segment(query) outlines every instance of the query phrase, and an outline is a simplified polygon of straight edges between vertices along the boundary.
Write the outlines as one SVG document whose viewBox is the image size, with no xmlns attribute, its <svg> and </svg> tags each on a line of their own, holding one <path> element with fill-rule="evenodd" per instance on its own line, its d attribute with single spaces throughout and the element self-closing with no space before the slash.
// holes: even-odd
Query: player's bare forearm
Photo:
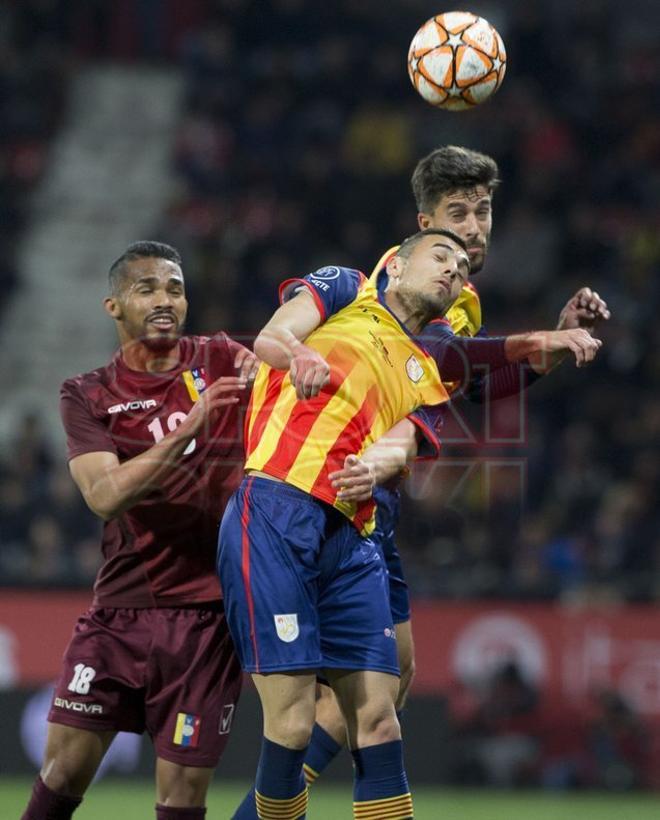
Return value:
<svg viewBox="0 0 660 820">
<path fill-rule="evenodd" d="M 82 493 L 89 508 L 104 521 L 114 518 L 140 501 L 161 486 L 162 482 L 176 467 L 182 454 L 194 436 L 178 428 L 145 452 L 120 464 L 114 453 L 88 453 L 73 459 L 70 463 L 71 474 Z"/>
<path fill-rule="evenodd" d="M 338 489 L 338 497 L 343 501 L 363 501 L 371 497 L 375 484 L 383 484 L 400 475 L 417 453 L 416 426 L 407 419 L 403 419 L 382 437 L 367 448 L 359 458 L 353 455 L 347 457 L 343 469 L 332 473 L 329 477 L 334 487 Z"/>
<path fill-rule="evenodd" d="M 545 374 L 554 368 L 567 356 L 572 353 L 575 358 L 576 366 L 581 367 L 590 363 L 595 357 L 602 344 L 601 340 L 593 338 L 586 330 L 580 328 L 549 331 L 537 331 L 520 335 L 508 336 L 505 342 L 505 353 L 511 362 L 527 360 L 536 374 Z"/>
<path fill-rule="evenodd" d="M 196 403 L 189 414 L 180 425 L 143 453 L 120 463 L 115 453 L 106 452 L 87 453 L 72 459 L 69 466 L 73 477 L 90 509 L 103 520 L 110 520 L 136 504 L 161 486 L 165 479 L 180 467 L 180 459 L 193 438 L 212 420 L 212 416 L 220 407 L 237 403 L 239 399 L 236 393 L 244 389 L 246 382 L 242 379 L 234 377 L 222 377 L 211 384 Z"/>
</svg>

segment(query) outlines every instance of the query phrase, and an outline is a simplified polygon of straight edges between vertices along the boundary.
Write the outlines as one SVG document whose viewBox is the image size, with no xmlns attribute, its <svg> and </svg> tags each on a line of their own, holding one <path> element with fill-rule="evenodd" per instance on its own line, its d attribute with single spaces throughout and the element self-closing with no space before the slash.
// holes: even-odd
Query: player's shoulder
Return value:
<svg viewBox="0 0 660 820">
<path fill-rule="evenodd" d="M 361 285 L 366 281 L 366 277 L 363 272 L 357 269 L 339 265 L 328 265 L 320 268 L 312 272 L 305 278 L 314 282 L 320 282 L 329 283 L 335 281 L 339 283 L 351 283 Z"/>
<path fill-rule="evenodd" d="M 476 336 L 482 325 L 481 303 L 477 289 L 472 282 L 467 282 L 463 287 L 459 295 L 447 312 L 445 316 L 456 335 L 467 336 Z"/>
<path fill-rule="evenodd" d="M 61 385 L 60 390 L 61 397 L 68 396 L 88 396 L 92 394 L 101 387 L 108 383 L 108 380 L 112 378 L 109 371 L 113 370 L 113 363 L 111 363 L 87 372 L 77 374 L 64 380 Z"/>
<path fill-rule="evenodd" d="M 360 270 L 339 265 L 326 265 L 302 277 L 296 277 L 285 280 L 280 286 L 279 292 L 280 302 L 284 303 L 290 300 L 303 290 L 307 290 L 311 292 L 323 317 L 330 312 L 334 312 L 339 307 L 345 306 L 356 298 L 357 294 L 362 290 L 368 281 L 365 275 Z"/>
<path fill-rule="evenodd" d="M 401 245 L 394 245 L 383 253 L 371 272 L 369 279 L 373 282 L 377 280 L 380 273 L 387 264 L 390 259 L 394 256 Z"/>
</svg>

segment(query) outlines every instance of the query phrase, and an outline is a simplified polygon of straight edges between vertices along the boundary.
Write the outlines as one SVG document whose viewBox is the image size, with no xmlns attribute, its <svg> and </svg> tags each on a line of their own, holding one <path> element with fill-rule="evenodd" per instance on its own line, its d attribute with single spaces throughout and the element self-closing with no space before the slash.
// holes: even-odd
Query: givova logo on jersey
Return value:
<svg viewBox="0 0 660 820">
<path fill-rule="evenodd" d="M 288 614 L 274 614 L 274 620 L 277 634 L 280 640 L 288 643 L 294 641 L 299 635 L 299 627 L 297 613 L 292 613 Z"/>
</svg>

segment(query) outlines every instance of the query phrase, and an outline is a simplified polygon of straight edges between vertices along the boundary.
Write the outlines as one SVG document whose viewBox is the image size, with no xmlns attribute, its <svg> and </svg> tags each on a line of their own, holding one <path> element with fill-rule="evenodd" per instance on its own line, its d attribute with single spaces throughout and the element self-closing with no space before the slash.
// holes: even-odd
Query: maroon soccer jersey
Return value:
<svg viewBox="0 0 660 820">
<path fill-rule="evenodd" d="M 159 491 L 155 491 L 134 506 L 104 524 L 102 546 L 104 561 L 94 585 L 94 605 L 114 607 L 165 607 L 195 605 L 217 600 L 221 594 L 215 564 L 218 525 L 226 502 L 242 478 L 244 458 L 242 430 L 243 406 L 231 405 L 221 409 L 211 429 L 204 430 L 192 440 Z M 61 390 L 61 413 L 66 433 L 69 460 L 85 453 L 104 451 L 116 453 L 121 463 L 145 451 L 181 423 L 193 405 L 196 393 L 221 376 L 235 376 L 234 359 L 243 347 L 221 332 L 212 337 L 188 336 L 180 340 L 180 364 L 174 369 L 160 374 L 129 370 L 119 350 L 109 365 L 65 381 Z"/>
</svg>

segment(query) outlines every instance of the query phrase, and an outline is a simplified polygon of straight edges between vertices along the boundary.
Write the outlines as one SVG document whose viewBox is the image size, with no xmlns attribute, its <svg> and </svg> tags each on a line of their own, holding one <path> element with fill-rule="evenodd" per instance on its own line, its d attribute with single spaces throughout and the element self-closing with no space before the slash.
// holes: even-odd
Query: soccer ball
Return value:
<svg viewBox="0 0 660 820">
<path fill-rule="evenodd" d="M 421 26 L 413 38 L 408 53 L 408 72 L 412 83 L 421 96 L 433 106 L 456 111 L 470 108 L 483 102 L 497 90 L 503 81 L 506 68 L 506 52 L 501 36 L 487 20 L 469 12 L 453 11 L 434 16 Z"/>
</svg>

